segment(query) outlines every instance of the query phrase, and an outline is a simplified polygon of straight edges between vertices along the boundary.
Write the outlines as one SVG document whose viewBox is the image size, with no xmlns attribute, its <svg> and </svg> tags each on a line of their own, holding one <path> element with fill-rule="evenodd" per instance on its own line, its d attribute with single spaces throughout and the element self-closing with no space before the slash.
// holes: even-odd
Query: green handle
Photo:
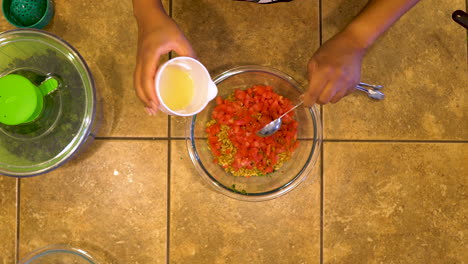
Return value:
<svg viewBox="0 0 468 264">
<path fill-rule="evenodd" d="M 51 77 L 47 79 L 39 86 L 39 89 L 41 92 L 43 96 L 45 96 L 51 93 L 57 89 L 59 85 L 59 83 L 57 79 L 53 77 Z"/>
</svg>

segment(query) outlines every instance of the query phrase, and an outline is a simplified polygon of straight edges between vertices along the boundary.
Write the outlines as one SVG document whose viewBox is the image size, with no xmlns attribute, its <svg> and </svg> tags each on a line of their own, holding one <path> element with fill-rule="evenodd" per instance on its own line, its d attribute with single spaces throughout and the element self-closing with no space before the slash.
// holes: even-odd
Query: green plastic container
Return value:
<svg viewBox="0 0 468 264">
<path fill-rule="evenodd" d="M 3 0 L 2 4 L 2 8 L 3 14 L 9 23 L 19 28 L 32 28 L 41 29 L 48 25 L 52 18 L 54 14 L 54 5 L 52 0 L 44 0 L 42 5 L 40 0 Z"/>
<path fill-rule="evenodd" d="M 93 128 L 96 105 L 95 88 L 91 72 L 83 59 L 78 52 L 65 41 L 50 33 L 36 29 L 15 29 L 0 34 L 0 116 L 0 175 L 19 177 L 26 177 L 38 175 L 48 172 L 62 165 L 74 155 L 87 142 L 93 141 L 90 135 Z"/>
<path fill-rule="evenodd" d="M 45 80 L 39 87 L 30 82 L 28 79 L 20 75 L 15 74 L 11 74 L 0 78 L 0 123 L 11 126 L 23 124 L 31 122 L 37 119 L 42 112 L 44 107 L 44 97 L 56 90 L 59 85 L 59 81 L 52 77 Z"/>
</svg>

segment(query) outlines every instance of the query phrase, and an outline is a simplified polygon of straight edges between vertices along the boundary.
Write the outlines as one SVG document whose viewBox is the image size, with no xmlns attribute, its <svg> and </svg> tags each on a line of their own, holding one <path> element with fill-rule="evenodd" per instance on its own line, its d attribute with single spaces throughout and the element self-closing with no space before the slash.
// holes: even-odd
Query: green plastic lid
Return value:
<svg viewBox="0 0 468 264">
<path fill-rule="evenodd" d="M 63 165 L 68 159 L 74 155 L 87 140 L 91 132 L 95 113 L 95 91 L 93 78 L 86 64 L 78 52 L 63 40 L 45 31 L 32 29 L 18 29 L 0 33 L 0 169 L 0 175 L 6 175 L 18 177 L 39 175 Z"/>
<path fill-rule="evenodd" d="M 32 25 L 38 22 L 42 17 L 46 11 L 47 5 L 47 0 L 11 0 L 10 7 L 10 15 L 23 25 L 28 26 Z"/>
<path fill-rule="evenodd" d="M 2 0 L 2 8 L 3 14 L 9 23 L 17 27 L 22 28 L 32 28 L 41 29 L 48 25 L 53 17 L 54 13 L 54 5 L 52 0 Z"/>
<path fill-rule="evenodd" d="M 44 97 L 58 88 L 58 82 L 54 77 L 47 80 L 38 87 L 33 84 L 26 78 L 20 75 L 15 74 L 11 74 L 0 78 L 0 123 L 8 125 L 18 125 L 34 121 L 39 116 L 43 109 L 43 105 Z"/>
</svg>

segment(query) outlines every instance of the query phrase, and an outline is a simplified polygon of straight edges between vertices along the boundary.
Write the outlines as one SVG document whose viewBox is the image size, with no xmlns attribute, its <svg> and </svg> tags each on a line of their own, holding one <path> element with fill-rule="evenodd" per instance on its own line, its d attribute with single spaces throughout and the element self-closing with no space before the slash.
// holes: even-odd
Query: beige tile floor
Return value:
<svg viewBox="0 0 468 264">
<path fill-rule="evenodd" d="M 326 106 L 324 113 L 324 134 L 326 139 L 393 140 L 466 140 L 468 136 L 468 125 L 467 118 L 468 108 L 466 90 L 468 85 L 466 43 L 466 30 L 451 21 L 451 13 L 457 9 L 462 9 L 466 6 L 463 0 L 424 0 L 409 12 L 384 35 L 370 51 L 364 61 L 362 72 L 362 80 L 385 85 L 386 101 L 379 102 L 357 99 L 358 94 L 351 96 L 339 104 Z M 343 27 L 345 22 L 350 20 L 359 8 L 365 4 L 367 0 L 349 1 L 323 1 L 323 37 L 325 41 Z"/>
<path fill-rule="evenodd" d="M 323 249 L 324 263 L 465 263 L 468 258 L 466 234 L 468 221 L 467 217 L 468 209 L 465 205 L 467 200 L 467 170 L 468 144 L 421 143 L 349 142 L 324 143 L 324 204 Z"/>
<path fill-rule="evenodd" d="M 457 9 L 467 9 L 464 0 L 424 0 L 402 19 L 371 49 L 364 62 L 362 80 L 385 85 L 386 101 L 374 102 L 359 94 L 351 95 L 338 104 L 323 107 L 324 142 L 322 158 L 309 178 L 293 192 L 274 200 L 260 203 L 239 202 L 212 191 L 196 173 L 185 150 L 184 131 L 186 119 L 147 116 L 134 95 L 132 77 L 135 58 L 137 29 L 132 14 L 131 1 L 75 1 L 55 0 L 57 12 L 47 30 L 60 36 L 77 48 L 89 64 L 96 80 L 100 107 L 98 139 L 87 149 L 61 168 L 42 176 L 18 180 L 0 176 L 0 263 L 9 264 L 33 250 L 51 244 L 66 243 L 86 249 L 94 254 L 104 263 L 466 263 L 467 209 L 467 146 L 468 140 L 467 101 L 467 59 L 466 30 L 451 21 L 450 14 Z M 197 1 L 167 0 L 165 5 L 192 43 L 200 59 L 214 75 L 237 65 L 262 64 L 280 69 L 306 85 L 306 62 L 320 44 L 342 28 L 367 1 L 334 0 L 330 1 L 300 0 L 272 5 L 258 5 L 235 1 L 201 0 Z M 0 31 L 13 29 L 4 19 L 0 18 Z"/>
<path fill-rule="evenodd" d="M 0 180 L 0 235 L 1 239 L 0 242 L 0 251 L 3 254 L 0 254 L 0 263 L 5 264 L 10 263 L 14 263 L 16 256 L 15 257 L 16 252 L 15 248 L 16 238 L 15 234 L 17 230 L 16 219 L 16 188 L 17 180 L 13 178 L 1 177 Z"/>
</svg>

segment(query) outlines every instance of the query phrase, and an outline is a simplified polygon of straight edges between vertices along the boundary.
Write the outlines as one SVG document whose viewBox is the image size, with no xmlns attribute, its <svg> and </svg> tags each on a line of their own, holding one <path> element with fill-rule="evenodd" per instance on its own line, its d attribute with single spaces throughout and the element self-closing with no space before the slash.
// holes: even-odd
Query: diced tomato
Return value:
<svg viewBox="0 0 468 264">
<path fill-rule="evenodd" d="M 208 144 L 214 156 L 218 157 L 235 153 L 233 163 L 222 166 L 228 170 L 237 171 L 242 168 L 249 169 L 255 169 L 264 174 L 273 172 L 275 166 L 279 161 L 279 154 L 287 152 L 292 153 L 298 146 L 297 136 L 298 124 L 294 119 L 294 110 L 283 118 L 283 125 L 279 131 L 272 136 L 264 138 L 259 137 L 255 134 L 260 128 L 267 124 L 292 107 L 291 101 L 286 98 L 275 93 L 271 86 L 260 85 L 256 85 L 245 90 L 235 90 L 230 100 L 223 100 L 219 95 L 216 99 L 216 105 L 212 113 L 212 117 L 215 122 L 205 129 L 208 135 Z M 221 148 L 226 140 L 225 138 L 219 138 L 222 126 L 228 126 L 227 132 L 228 138 L 234 148 L 232 150 L 225 147 L 222 154 Z M 215 157 L 214 162 L 219 164 L 219 160 Z"/>
</svg>

